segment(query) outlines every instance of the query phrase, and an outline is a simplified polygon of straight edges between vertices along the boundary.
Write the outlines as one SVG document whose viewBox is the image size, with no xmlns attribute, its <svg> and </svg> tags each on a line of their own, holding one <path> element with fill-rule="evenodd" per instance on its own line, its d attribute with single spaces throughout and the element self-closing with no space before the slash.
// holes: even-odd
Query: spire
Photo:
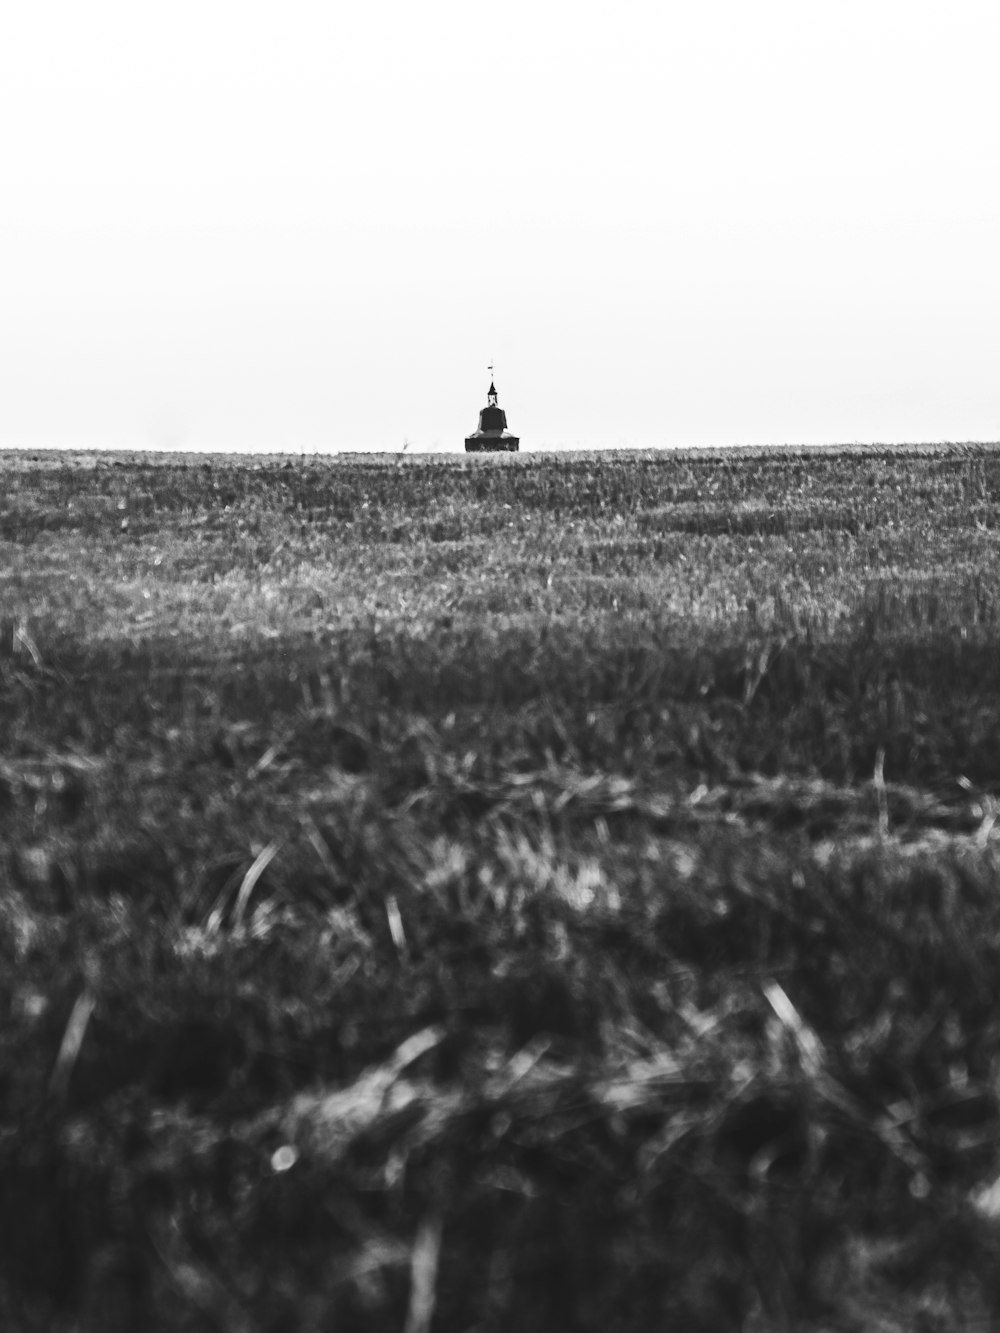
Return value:
<svg viewBox="0 0 1000 1333">
<path fill-rule="evenodd" d="M 507 429 L 506 413 L 498 406 L 496 386 L 493 377 L 495 366 L 491 363 L 487 368 L 491 376 L 488 394 L 488 405 L 479 411 L 479 428 L 464 440 L 466 452 L 518 452 L 520 439 Z"/>
</svg>

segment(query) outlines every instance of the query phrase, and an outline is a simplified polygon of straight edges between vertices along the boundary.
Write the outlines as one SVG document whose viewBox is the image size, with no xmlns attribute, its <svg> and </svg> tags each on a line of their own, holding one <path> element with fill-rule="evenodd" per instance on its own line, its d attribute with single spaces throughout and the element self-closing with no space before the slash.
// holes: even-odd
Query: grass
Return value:
<svg viewBox="0 0 1000 1333">
<path fill-rule="evenodd" d="M 239 460 L 7 454 L 0 520 L 0 1216 L 0 1314 L 10 1329 L 850 1329 L 986 1329 L 1000 1316 L 1000 1040 L 997 816 L 1000 812 L 1000 686 L 997 679 L 1000 456 L 985 447 L 444 460 Z"/>
</svg>

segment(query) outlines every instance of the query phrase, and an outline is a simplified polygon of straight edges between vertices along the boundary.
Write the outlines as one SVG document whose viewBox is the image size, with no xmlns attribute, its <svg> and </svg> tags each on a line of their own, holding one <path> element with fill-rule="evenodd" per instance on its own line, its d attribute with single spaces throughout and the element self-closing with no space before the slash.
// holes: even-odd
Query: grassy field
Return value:
<svg viewBox="0 0 1000 1333">
<path fill-rule="evenodd" d="M 0 1326 L 61 1332 L 324 1330 L 954 1330 L 1000 1328 L 1000 694 L 1000 448 L 942 448 L 454 458 L 255 459 L 0 453 Z"/>
</svg>

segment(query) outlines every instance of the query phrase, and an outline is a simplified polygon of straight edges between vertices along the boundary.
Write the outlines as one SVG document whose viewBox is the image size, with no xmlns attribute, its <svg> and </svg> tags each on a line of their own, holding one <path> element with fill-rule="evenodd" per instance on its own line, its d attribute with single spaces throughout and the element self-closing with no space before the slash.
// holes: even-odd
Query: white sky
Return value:
<svg viewBox="0 0 1000 1333">
<path fill-rule="evenodd" d="M 299 450 L 458 448 L 476 425 L 494 359 L 500 400 L 523 447 L 1000 439 L 1000 4 L 992 0 L 685 0 L 549 3 L 544 0 L 315 3 L 242 0 L 36 0 L 4 6 L 0 20 L 0 444 Z"/>
</svg>

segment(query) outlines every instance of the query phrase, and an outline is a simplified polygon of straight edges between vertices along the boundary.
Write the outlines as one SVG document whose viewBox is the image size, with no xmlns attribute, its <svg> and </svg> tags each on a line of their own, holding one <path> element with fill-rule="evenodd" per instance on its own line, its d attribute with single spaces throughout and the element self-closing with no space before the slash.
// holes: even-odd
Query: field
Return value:
<svg viewBox="0 0 1000 1333">
<path fill-rule="evenodd" d="M 1000 1327 L 1000 645 L 1000 448 L 936 448 L 451 458 L 223 458 L 0 453 L 0 1324 L 4 1329 L 268 1332 L 330 1330 L 944 1330 Z"/>
</svg>

